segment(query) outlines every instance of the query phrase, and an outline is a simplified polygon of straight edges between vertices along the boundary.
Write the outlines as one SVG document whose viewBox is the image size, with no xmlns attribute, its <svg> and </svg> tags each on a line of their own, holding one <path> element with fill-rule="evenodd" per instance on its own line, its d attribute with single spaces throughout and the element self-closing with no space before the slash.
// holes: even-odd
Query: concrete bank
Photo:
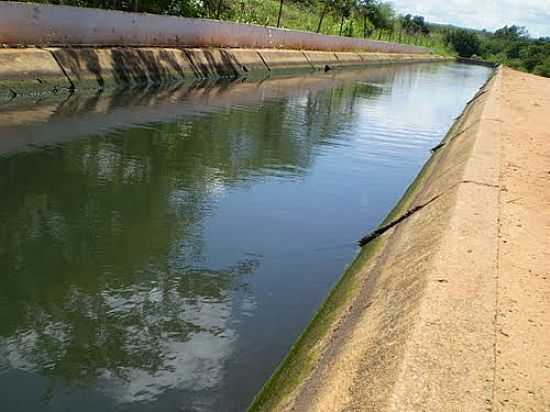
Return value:
<svg viewBox="0 0 550 412">
<path fill-rule="evenodd" d="M 490 410 L 537 411 L 550 410 L 550 226 L 550 80 L 499 67 L 495 75 L 469 104 L 401 201 L 387 218 L 386 223 L 408 216 L 381 235 L 370 240 L 334 289 L 285 361 L 253 403 L 250 410 L 305 411 L 483 411 Z"/>
<path fill-rule="evenodd" d="M 0 156 L 20 151 L 28 151 L 48 145 L 54 145 L 108 132 L 158 122 L 172 122 L 187 114 L 206 113 L 218 111 L 222 108 L 230 108 L 236 106 L 256 106 L 266 101 L 277 100 L 302 95 L 306 92 L 315 93 L 359 80 L 378 83 L 389 77 L 395 76 L 403 69 L 398 65 L 388 65 L 361 70 L 338 70 L 313 74 L 306 76 L 293 76 L 275 77 L 253 81 L 245 81 L 219 82 L 215 80 L 173 84 L 152 88 L 111 90 L 100 93 L 75 93 L 68 96 L 51 95 L 36 100 L 16 99 L 0 106 L 0 136 L 10 136 L 0 140 Z"/>
<path fill-rule="evenodd" d="M 153 47 L 135 48 L 122 47 L 104 48 L 30 48 L 0 48 L 0 101 L 8 101 L 20 95 L 52 93 L 86 89 L 97 89 L 169 83 L 211 78 L 261 77 L 302 71 L 314 71 L 387 64 L 449 61 L 441 56 L 419 54 L 307 51 L 272 49 L 187 48 L 157 48 Z"/>
</svg>

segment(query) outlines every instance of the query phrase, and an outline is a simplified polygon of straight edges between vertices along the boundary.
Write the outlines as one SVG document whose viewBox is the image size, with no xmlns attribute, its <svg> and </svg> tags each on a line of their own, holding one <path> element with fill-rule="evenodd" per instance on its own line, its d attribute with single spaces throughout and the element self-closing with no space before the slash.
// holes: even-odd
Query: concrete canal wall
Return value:
<svg viewBox="0 0 550 412">
<path fill-rule="evenodd" d="M 442 57 L 432 55 L 430 50 L 421 47 L 378 41 L 325 35 L 229 22 L 196 19 L 28 3 L 0 2 L 0 102 L 10 100 L 20 95 L 113 87 L 157 84 L 220 77 L 257 77 L 301 71 L 327 70 L 344 67 L 402 63 L 442 61 Z"/>
<path fill-rule="evenodd" d="M 281 411 L 417 411 L 550 410 L 550 274 L 548 270 L 550 243 L 550 88 L 550 80 L 499 67 L 494 76 L 468 105 L 400 202 L 384 222 L 389 229 L 380 234 L 366 238 L 361 253 L 342 278 L 281 366 L 257 397 L 250 410 Z"/>
<path fill-rule="evenodd" d="M 188 48 L 163 48 L 155 47 L 133 48 L 124 47 L 104 48 L 33 48 L 0 48 L 0 101 L 10 100 L 20 95 L 49 93 L 62 91 L 155 84 L 221 77 L 264 77 L 272 75 L 374 65 L 423 62 L 440 62 L 448 59 L 439 56 L 416 54 L 308 51 L 268 49 Z"/>
<path fill-rule="evenodd" d="M 314 74 L 307 76 L 280 76 L 252 81 L 219 82 L 215 80 L 163 85 L 159 87 L 140 89 L 114 89 L 99 93 L 76 93 L 66 96 L 52 94 L 36 100 L 15 99 L 0 106 L 0 136 L 10 136 L 0 140 L 0 156 L 12 154 L 19 151 L 28 151 L 49 145 L 55 145 L 109 132 L 150 123 L 172 122 L 187 114 L 208 113 L 236 106 L 255 106 L 270 100 L 278 100 L 294 96 L 300 96 L 306 91 L 314 93 L 344 85 L 358 80 L 378 83 L 398 74 L 402 69 L 396 65 L 386 65 L 363 70 L 338 70 Z"/>
</svg>

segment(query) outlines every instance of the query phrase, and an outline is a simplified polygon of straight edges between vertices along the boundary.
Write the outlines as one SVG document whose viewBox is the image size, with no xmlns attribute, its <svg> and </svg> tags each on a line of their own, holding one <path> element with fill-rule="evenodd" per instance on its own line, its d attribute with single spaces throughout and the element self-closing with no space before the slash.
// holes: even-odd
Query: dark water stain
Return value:
<svg viewBox="0 0 550 412">
<path fill-rule="evenodd" d="M 65 102 L 38 101 L 31 107 L 3 107 L 0 116 L 0 393 L 2 411 L 186 411 L 243 410 L 289 348 L 356 251 L 355 241 L 375 227 L 398 199 L 465 104 L 490 74 L 487 68 L 450 64 L 391 67 L 252 83 L 206 84 L 93 97 L 74 96 Z"/>
</svg>

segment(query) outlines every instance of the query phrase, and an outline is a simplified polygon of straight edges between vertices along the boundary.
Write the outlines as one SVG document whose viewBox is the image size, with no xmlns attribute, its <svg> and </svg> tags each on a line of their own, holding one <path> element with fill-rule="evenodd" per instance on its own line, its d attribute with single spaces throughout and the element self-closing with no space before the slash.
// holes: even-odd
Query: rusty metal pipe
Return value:
<svg viewBox="0 0 550 412">
<path fill-rule="evenodd" d="M 0 44 L 11 46 L 23 45 L 46 46 L 105 46 L 210 47 L 249 48 L 279 48 L 340 51 L 353 50 L 393 53 L 427 53 L 430 49 L 386 42 L 334 36 L 222 21 L 186 18 L 137 13 L 30 3 L 0 2 Z"/>
</svg>

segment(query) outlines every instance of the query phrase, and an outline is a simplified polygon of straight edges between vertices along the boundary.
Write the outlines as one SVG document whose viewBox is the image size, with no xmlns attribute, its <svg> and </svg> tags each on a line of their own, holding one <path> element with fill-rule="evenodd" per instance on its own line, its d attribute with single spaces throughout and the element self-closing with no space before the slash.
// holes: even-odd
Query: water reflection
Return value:
<svg viewBox="0 0 550 412">
<path fill-rule="evenodd" d="M 454 113 L 448 114 L 440 129 L 433 130 L 437 116 L 424 105 L 426 126 L 412 134 L 418 119 L 408 110 L 391 113 L 392 102 L 404 107 L 407 95 L 429 81 L 446 82 L 463 78 L 470 82 L 454 105 L 458 110 L 488 73 L 453 65 L 421 65 L 248 83 L 204 84 L 89 97 L 75 96 L 65 101 L 43 101 L 30 108 L 4 106 L 0 116 L 0 391 L 6 410 L 99 410 L 241 410 L 278 362 L 353 252 L 353 240 L 379 220 L 423 161 L 424 154 Z M 361 187 L 362 196 L 374 196 L 377 206 L 356 200 L 341 201 Z M 364 174 L 387 172 L 384 190 Z M 362 212 L 366 224 L 358 227 L 354 216 Z"/>
</svg>

